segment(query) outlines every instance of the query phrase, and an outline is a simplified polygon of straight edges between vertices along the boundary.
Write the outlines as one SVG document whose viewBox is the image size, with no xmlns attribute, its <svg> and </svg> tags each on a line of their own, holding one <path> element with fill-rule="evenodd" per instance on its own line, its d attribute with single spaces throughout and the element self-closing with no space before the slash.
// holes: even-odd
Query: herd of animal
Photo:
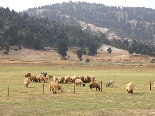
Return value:
<svg viewBox="0 0 155 116">
<path fill-rule="evenodd" d="M 95 88 L 96 88 L 96 92 L 98 90 L 100 91 L 101 90 L 100 85 L 97 81 L 96 83 L 95 77 L 91 75 L 79 75 L 81 76 L 75 75 L 71 76 L 59 77 L 49 75 L 49 77 L 46 77 L 47 73 L 41 73 L 45 75 L 31 75 L 31 73 L 26 73 L 25 76 L 24 83 L 24 87 L 28 87 L 28 86 L 31 81 L 36 82 L 42 82 L 47 83 L 49 79 L 50 80 L 53 79 L 53 80 L 49 85 L 49 89 L 53 91 L 53 94 L 55 94 L 59 92 L 63 92 L 63 89 L 59 83 L 75 83 L 77 87 L 78 85 L 80 86 L 82 86 L 80 85 L 85 86 L 85 83 L 89 83 L 89 87 L 90 89 Z M 132 84 L 131 82 L 127 84 L 127 92 L 132 94 L 133 93 L 133 89 L 134 87 L 133 82 Z M 113 87 L 114 83 L 114 80 L 111 80 L 107 82 L 106 87 L 109 87 L 111 84 Z"/>
</svg>

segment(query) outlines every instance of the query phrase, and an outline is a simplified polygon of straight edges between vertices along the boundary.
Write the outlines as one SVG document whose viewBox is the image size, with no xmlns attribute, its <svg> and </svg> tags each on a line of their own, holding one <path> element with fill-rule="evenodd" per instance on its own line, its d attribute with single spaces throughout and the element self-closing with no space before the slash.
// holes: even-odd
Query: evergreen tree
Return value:
<svg viewBox="0 0 155 116">
<path fill-rule="evenodd" d="M 88 55 L 95 56 L 93 55 L 97 54 L 97 46 L 96 45 L 92 43 L 92 45 L 91 43 L 89 47 L 89 51 Z"/>
<path fill-rule="evenodd" d="M 111 53 L 112 51 L 111 47 L 110 47 L 107 49 L 108 53 Z"/>
<path fill-rule="evenodd" d="M 67 43 L 66 45 L 66 43 L 61 41 L 62 42 L 59 42 L 57 46 L 58 50 L 58 52 L 63 58 L 68 55 L 67 54 L 66 52 L 68 51 Z"/>
<path fill-rule="evenodd" d="M 9 44 L 6 40 L 4 43 L 4 52 L 2 53 L 7 54 L 8 54 L 9 50 Z"/>
<path fill-rule="evenodd" d="M 82 60 L 82 49 L 80 49 L 76 51 L 78 57 L 81 62 Z"/>
</svg>

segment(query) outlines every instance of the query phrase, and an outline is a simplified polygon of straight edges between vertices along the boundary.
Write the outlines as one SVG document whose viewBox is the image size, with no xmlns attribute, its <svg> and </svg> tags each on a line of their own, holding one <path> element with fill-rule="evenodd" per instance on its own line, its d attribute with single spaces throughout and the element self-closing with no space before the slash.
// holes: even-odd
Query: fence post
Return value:
<svg viewBox="0 0 155 116">
<path fill-rule="evenodd" d="M 8 87 L 8 97 L 9 95 L 9 85 Z"/>
<path fill-rule="evenodd" d="M 150 82 L 150 92 L 151 90 L 151 80 Z"/>
<path fill-rule="evenodd" d="M 102 80 L 101 82 L 101 93 L 102 91 Z"/>
<path fill-rule="evenodd" d="M 43 85 L 43 95 L 44 93 L 44 83 Z"/>
<path fill-rule="evenodd" d="M 74 85 L 74 94 L 75 92 L 75 83 Z"/>
</svg>

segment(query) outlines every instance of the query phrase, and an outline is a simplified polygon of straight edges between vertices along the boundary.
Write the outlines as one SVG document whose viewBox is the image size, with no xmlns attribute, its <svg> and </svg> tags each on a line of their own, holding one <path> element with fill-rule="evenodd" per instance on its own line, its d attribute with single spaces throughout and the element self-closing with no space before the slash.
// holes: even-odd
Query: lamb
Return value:
<svg viewBox="0 0 155 116">
<path fill-rule="evenodd" d="M 96 88 L 96 92 L 98 88 L 99 92 L 100 90 L 100 86 L 98 82 L 90 82 L 89 85 L 90 89 L 95 88 Z"/>
<path fill-rule="evenodd" d="M 31 75 L 31 73 L 27 73 L 26 72 L 25 77 L 30 77 Z"/>
<path fill-rule="evenodd" d="M 64 83 L 65 77 L 58 77 L 58 83 Z"/>
<path fill-rule="evenodd" d="M 113 88 L 114 80 L 111 80 L 107 82 L 106 87 L 110 86 L 111 84 Z"/>
<path fill-rule="evenodd" d="M 28 86 L 30 82 L 30 80 L 28 76 L 26 79 L 25 77 L 24 83 L 24 87 L 28 87 Z"/>
<path fill-rule="evenodd" d="M 80 87 L 82 83 L 83 85 L 83 81 L 80 79 L 76 79 L 75 82 L 75 83 L 77 86 L 79 83 Z"/>
<path fill-rule="evenodd" d="M 129 82 L 127 85 L 127 92 L 132 94 L 133 93 L 133 89 L 134 87 L 133 83 Z"/>
</svg>

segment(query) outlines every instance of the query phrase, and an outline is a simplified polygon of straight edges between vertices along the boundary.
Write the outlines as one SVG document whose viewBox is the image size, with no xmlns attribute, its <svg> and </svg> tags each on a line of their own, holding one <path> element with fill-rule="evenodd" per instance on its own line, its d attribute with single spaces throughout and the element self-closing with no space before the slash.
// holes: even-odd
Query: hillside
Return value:
<svg viewBox="0 0 155 116">
<path fill-rule="evenodd" d="M 149 45 L 154 45 L 155 41 L 155 10 L 147 8 L 141 7 L 143 8 L 137 7 L 123 7 L 107 6 L 103 4 L 90 3 L 82 2 L 75 2 L 69 1 L 71 2 L 64 2 L 61 4 L 55 4 L 43 6 L 41 6 L 37 8 L 31 8 L 24 12 L 26 12 L 31 16 L 44 17 L 48 17 L 49 20 L 55 20 L 60 22 L 60 23 L 72 25 L 79 25 L 84 29 L 91 33 L 97 34 L 101 32 L 99 31 L 106 33 L 109 37 L 110 38 L 122 39 L 127 38 L 125 39 L 131 40 L 135 39 L 138 41 L 144 42 L 148 44 Z M 109 33 L 112 33 L 111 32 L 116 33 L 110 36 Z"/>
</svg>

